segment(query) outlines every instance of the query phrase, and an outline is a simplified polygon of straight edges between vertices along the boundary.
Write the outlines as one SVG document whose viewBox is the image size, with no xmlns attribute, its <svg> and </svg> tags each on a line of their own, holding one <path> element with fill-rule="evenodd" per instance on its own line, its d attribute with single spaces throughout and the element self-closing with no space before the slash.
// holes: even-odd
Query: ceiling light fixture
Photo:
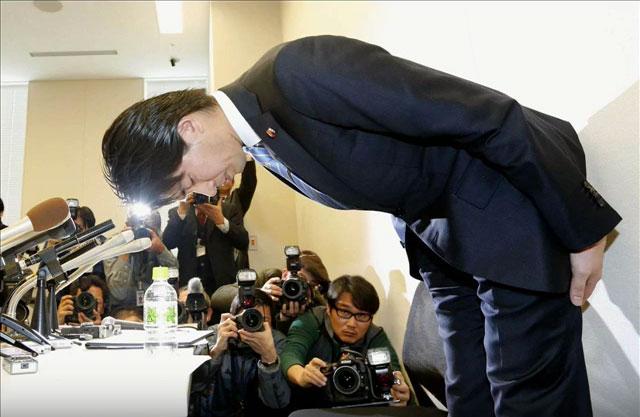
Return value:
<svg viewBox="0 0 640 417">
<path fill-rule="evenodd" d="M 159 32 L 163 34 L 174 34 L 183 32 L 183 26 L 182 1 L 155 1 Z"/>
<path fill-rule="evenodd" d="M 29 53 L 31 57 L 51 57 L 74 56 L 83 56 L 106 55 L 117 55 L 117 50 L 95 50 L 93 51 L 59 51 L 37 52 L 31 52 Z"/>
</svg>

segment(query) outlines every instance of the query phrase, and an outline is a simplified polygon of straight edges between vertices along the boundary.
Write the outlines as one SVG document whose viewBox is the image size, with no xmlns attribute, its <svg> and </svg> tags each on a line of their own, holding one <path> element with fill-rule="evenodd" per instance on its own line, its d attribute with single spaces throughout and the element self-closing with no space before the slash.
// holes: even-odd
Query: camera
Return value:
<svg viewBox="0 0 640 417">
<path fill-rule="evenodd" d="M 79 323 L 78 314 L 82 313 L 91 320 L 96 319 L 92 311 L 97 310 L 97 299 L 90 293 L 88 291 L 91 286 L 91 276 L 83 276 L 79 278 L 81 293 L 73 298 L 74 306 L 74 311 L 72 315 L 66 317 L 66 323 Z"/>
<path fill-rule="evenodd" d="M 281 286 L 285 303 L 291 301 L 300 303 L 300 305 L 306 304 L 308 296 L 308 285 L 306 281 L 297 274 L 301 270 L 300 257 L 300 250 L 298 246 L 286 246 L 284 250 L 286 257 L 286 268 L 291 274 L 289 278 L 282 282 Z"/>
<path fill-rule="evenodd" d="M 368 349 L 366 357 L 358 352 L 349 349 L 343 348 L 340 360 L 321 369 L 322 373 L 328 378 L 328 383 L 324 390 L 329 402 L 334 405 L 348 405 L 378 402 L 389 402 L 394 400 L 391 392 L 391 387 L 396 383 L 391 366 L 391 355 L 387 348 Z"/>
<path fill-rule="evenodd" d="M 74 297 L 74 311 L 72 315 L 68 316 L 66 321 L 72 323 L 79 323 L 78 314 L 81 313 L 85 314 L 90 320 L 94 320 L 95 318 L 93 311 L 97 309 L 97 301 L 93 295 L 84 289 L 78 296 Z"/>
<path fill-rule="evenodd" d="M 256 272 L 251 269 L 241 269 L 237 274 L 238 294 L 241 307 L 244 311 L 234 317 L 238 330 L 244 329 L 250 332 L 256 332 L 264 330 L 263 324 L 264 318 L 261 312 L 255 308 L 256 302 L 255 290 L 254 285 L 256 281 Z"/>
<path fill-rule="evenodd" d="M 204 194 L 193 192 L 193 205 L 206 204 L 218 205 L 219 195 L 219 188 L 217 188 L 216 193 L 214 196 L 208 196 Z"/>
</svg>

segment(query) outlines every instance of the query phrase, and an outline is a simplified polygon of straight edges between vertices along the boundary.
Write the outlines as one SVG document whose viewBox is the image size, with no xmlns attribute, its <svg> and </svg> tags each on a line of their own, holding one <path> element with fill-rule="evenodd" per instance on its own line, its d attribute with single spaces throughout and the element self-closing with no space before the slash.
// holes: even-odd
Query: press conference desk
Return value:
<svg viewBox="0 0 640 417">
<path fill-rule="evenodd" d="M 12 375 L 0 370 L 0 416 L 5 417 L 28 417 L 35 416 L 58 417 L 103 417 L 133 416 L 140 417 L 186 417 L 191 373 L 210 357 L 193 354 L 193 348 L 178 349 L 176 355 L 168 359 L 146 357 L 144 350 L 91 350 L 75 345 L 69 349 L 60 349 L 38 356 L 38 372 L 34 374 Z"/>
</svg>

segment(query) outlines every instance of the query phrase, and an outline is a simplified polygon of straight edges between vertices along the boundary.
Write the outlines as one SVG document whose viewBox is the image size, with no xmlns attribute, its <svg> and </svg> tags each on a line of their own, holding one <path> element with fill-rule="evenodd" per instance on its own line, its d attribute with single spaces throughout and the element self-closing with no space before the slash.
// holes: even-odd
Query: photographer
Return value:
<svg viewBox="0 0 640 417">
<path fill-rule="evenodd" d="M 101 324 L 103 317 L 108 313 L 109 299 L 109 290 L 107 285 L 103 279 L 93 273 L 80 278 L 70 285 L 70 295 L 63 296 L 59 305 L 57 313 L 59 325 L 67 324 L 76 325 L 87 322 L 91 322 L 96 325 Z M 86 292 L 92 296 L 85 295 L 79 301 L 79 296 Z"/>
<path fill-rule="evenodd" d="M 283 350 L 286 339 L 282 333 L 271 328 L 271 298 L 260 290 L 255 290 L 254 307 L 264 316 L 263 330 L 251 332 L 245 329 L 238 329 L 236 316 L 245 312 L 239 297 L 234 298 L 229 314 L 223 313 L 220 324 L 210 327 L 215 333 L 209 339 L 211 360 L 209 364 L 208 375 L 209 386 L 199 398 L 199 410 L 194 413 L 198 415 L 229 416 L 254 416 L 261 412 L 270 416 L 278 414 L 276 410 L 287 406 L 290 399 L 290 388 L 284 376 L 280 371 L 278 354 Z M 240 341 L 246 346 L 241 347 Z"/>
<path fill-rule="evenodd" d="M 151 275 L 152 269 L 157 266 L 171 267 L 178 268 L 178 262 L 175 256 L 166 248 L 161 239 L 161 223 L 159 213 L 155 211 L 148 216 L 142 219 L 130 213 L 126 222 L 127 226 L 124 230 L 133 229 L 136 237 L 150 237 L 151 245 L 146 251 L 133 254 L 127 254 L 104 260 L 104 268 L 108 284 L 112 297 L 113 308 L 141 306 L 144 292 L 152 282 Z"/>
<path fill-rule="evenodd" d="M 249 240 L 248 233 L 243 225 L 242 213 L 239 207 L 219 199 L 215 205 L 210 203 L 194 204 L 194 195 L 190 194 L 186 199 L 180 202 L 178 207 L 170 209 L 168 223 L 163 236 L 164 243 L 169 249 L 178 248 L 178 258 L 180 266 L 179 277 L 179 286 L 186 285 L 189 279 L 193 277 L 201 277 L 206 293 L 211 294 L 220 286 L 234 282 L 237 269 L 234 258 L 234 249 L 244 250 L 248 248 Z"/>
<path fill-rule="evenodd" d="M 288 333 L 289 327 L 294 319 L 306 311 L 316 306 L 327 305 L 327 301 L 325 295 L 331 282 L 326 268 L 317 254 L 310 250 L 302 250 L 299 259 L 300 265 L 300 269 L 297 273 L 298 277 L 305 280 L 308 284 L 307 291 L 307 303 L 302 305 L 296 301 L 288 301 L 282 300 L 282 307 L 276 317 L 276 328 L 286 334 Z M 282 283 L 291 277 L 291 271 L 284 269 L 280 278 L 276 277 L 272 277 L 263 285 L 262 290 L 271 296 L 272 300 L 277 303 L 283 298 Z"/>
<path fill-rule="evenodd" d="M 179 315 L 178 320 L 179 324 L 186 323 L 195 323 L 194 319 L 192 315 L 188 309 L 188 297 L 191 292 L 190 291 L 188 286 L 182 286 L 178 291 L 178 302 L 181 306 L 179 308 Z M 202 312 L 204 313 L 205 323 L 209 323 L 213 314 L 213 311 L 211 307 L 211 301 L 209 295 L 203 290 L 197 292 L 203 293 L 204 301 L 206 304 L 206 310 Z"/>
<path fill-rule="evenodd" d="M 394 375 L 401 383 L 390 388 L 393 398 L 401 401 L 392 405 L 405 406 L 410 398 L 410 391 L 403 378 L 397 355 L 383 329 L 373 324 L 372 319 L 379 306 L 379 299 L 374 287 L 361 276 L 343 275 L 332 282 L 327 293 L 328 305 L 315 307 L 297 318 L 290 327 L 286 345 L 281 355 L 281 369 L 292 384 L 305 389 L 291 395 L 305 408 L 314 407 L 327 407 L 326 398 L 313 387 L 326 389 L 328 380 L 320 369 L 339 360 L 342 352 L 341 348 L 347 348 L 365 355 L 368 349 L 384 347 L 388 349 L 391 357 L 391 367 L 395 370 Z"/>
</svg>

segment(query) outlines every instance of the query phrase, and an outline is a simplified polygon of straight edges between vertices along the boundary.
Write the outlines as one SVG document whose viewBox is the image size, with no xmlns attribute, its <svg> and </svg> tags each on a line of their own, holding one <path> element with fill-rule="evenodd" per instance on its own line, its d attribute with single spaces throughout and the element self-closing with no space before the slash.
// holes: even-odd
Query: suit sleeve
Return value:
<svg viewBox="0 0 640 417">
<path fill-rule="evenodd" d="M 237 190 L 238 198 L 242 211 L 243 217 L 248 211 L 257 186 L 256 165 L 255 161 L 252 160 L 247 162 L 241 176 L 241 183 Z"/>
<path fill-rule="evenodd" d="M 522 106 L 515 100 L 502 93 L 460 78 L 391 55 L 382 48 L 352 39 L 329 36 L 319 36 L 293 41 L 282 48 L 275 62 L 276 80 L 288 104 L 301 113 L 321 121 L 346 128 L 374 132 L 418 144 L 459 147 L 490 165 L 533 201 L 538 210 L 559 238 L 570 251 L 578 251 L 598 241 L 619 222 L 620 217 L 586 182 L 584 156 L 575 132 L 569 123 L 542 114 Z"/>
<path fill-rule="evenodd" d="M 168 213 L 168 217 L 169 217 L 167 225 L 164 231 L 163 230 L 162 240 L 166 248 L 170 250 L 176 248 L 180 244 L 182 232 L 186 218 L 185 220 L 181 219 L 177 213 L 177 208 L 172 208 Z"/>
<path fill-rule="evenodd" d="M 223 203 L 224 211 L 224 215 L 227 219 L 229 223 L 229 229 L 226 235 L 230 240 L 233 247 L 239 250 L 247 250 L 249 243 L 249 235 L 243 224 L 243 217 L 236 205 Z"/>
</svg>

